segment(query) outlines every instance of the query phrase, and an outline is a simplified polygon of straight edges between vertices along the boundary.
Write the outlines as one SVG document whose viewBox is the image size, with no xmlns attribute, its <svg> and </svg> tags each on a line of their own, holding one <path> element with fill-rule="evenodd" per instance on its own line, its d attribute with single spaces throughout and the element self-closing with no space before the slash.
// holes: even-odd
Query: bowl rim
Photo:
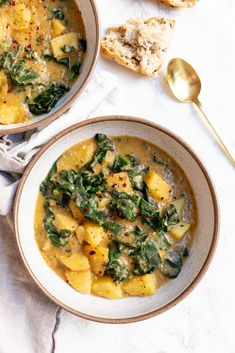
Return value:
<svg viewBox="0 0 235 353">
<path fill-rule="evenodd" d="M 19 251 L 26 267 L 30 275 L 45 295 L 55 303 L 67 311 L 82 318 L 101 323 L 121 324 L 128 323 L 132 323 L 152 318 L 168 310 L 178 304 L 186 297 L 187 297 L 203 278 L 209 267 L 214 256 L 218 241 L 220 225 L 220 216 L 218 199 L 213 182 L 206 167 L 199 157 L 186 142 L 170 130 L 162 126 L 144 119 L 130 116 L 114 115 L 106 116 L 98 117 L 77 123 L 66 129 L 53 137 L 48 143 L 43 146 L 27 167 L 18 186 L 14 202 L 13 212 L 14 226 L 14 231 Z M 215 216 L 214 229 L 212 240 L 208 254 L 198 274 L 185 290 L 174 299 L 162 307 L 145 314 L 129 318 L 115 319 L 104 318 L 86 314 L 73 309 L 64 304 L 47 291 L 47 290 L 39 281 L 32 272 L 22 249 L 18 229 L 18 217 L 19 203 L 22 191 L 27 178 L 37 161 L 44 153 L 44 152 L 58 140 L 69 133 L 82 127 L 90 125 L 99 122 L 106 122 L 109 121 L 119 121 L 139 123 L 158 130 L 166 134 L 178 142 L 191 155 L 198 165 L 202 172 L 208 184 L 212 198 Z"/>
<path fill-rule="evenodd" d="M 83 91 L 89 81 L 94 70 L 97 62 L 100 50 L 100 43 L 101 33 L 100 18 L 96 2 L 95 0 L 89 0 L 91 4 L 93 11 L 96 25 L 95 29 L 96 35 L 95 50 L 95 54 L 92 61 L 87 75 L 82 85 L 66 103 L 62 107 L 52 114 L 45 118 L 28 125 L 23 125 L 19 127 L 14 127 L 14 126 L 10 128 L 2 129 L 0 123 L 0 135 L 4 134 L 13 134 L 23 132 L 30 130 L 35 129 L 54 120 L 60 116 L 70 108 L 73 103 Z"/>
</svg>

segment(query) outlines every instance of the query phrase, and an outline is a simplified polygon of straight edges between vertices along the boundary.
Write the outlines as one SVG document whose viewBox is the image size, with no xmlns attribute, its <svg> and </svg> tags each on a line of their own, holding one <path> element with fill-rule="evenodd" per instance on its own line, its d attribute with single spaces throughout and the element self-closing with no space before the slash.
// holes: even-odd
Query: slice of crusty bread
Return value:
<svg viewBox="0 0 235 353">
<path fill-rule="evenodd" d="M 107 29 L 105 37 L 101 43 L 101 49 L 104 56 L 119 63 L 136 72 L 144 74 L 148 76 L 156 77 L 160 69 L 164 59 L 165 54 L 170 44 L 173 32 L 175 21 L 170 19 L 154 17 L 147 20 L 139 19 L 130 19 L 124 24 L 118 27 L 111 27 Z"/>
<path fill-rule="evenodd" d="M 163 2 L 172 6 L 177 7 L 192 7 L 199 1 L 197 0 L 160 0 Z"/>
</svg>

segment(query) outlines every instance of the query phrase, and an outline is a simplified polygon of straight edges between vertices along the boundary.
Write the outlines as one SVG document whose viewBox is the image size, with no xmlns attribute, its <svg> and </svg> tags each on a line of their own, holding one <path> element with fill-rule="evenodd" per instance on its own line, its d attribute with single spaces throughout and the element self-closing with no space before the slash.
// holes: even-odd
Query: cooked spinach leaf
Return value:
<svg viewBox="0 0 235 353">
<path fill-rule="evenodd" d="M 52 108 L 56 105 L 59 100 L 64 94 L 70 90 L 70 88 L 66 85 L 62 83 L 58 83 L 60 84 L 52 84 L 36 97 L 32 102 L 28 100 L 26 101 L 28 105 L 30 112 L 36 115 L 45 114 L 51 111 Z"/>
<path fill-rule="evenodd" d="M 130 277 L 130 272 L 128 268 L 125 264 L 121 256 L 121 253 L 115 248 L 111 248 L 109 251 L 109 260 L 106 266 L 106 274 L 111 276 L 114 280 L 118 282 L 128 279 L 129 275 Z"/>
</svg>

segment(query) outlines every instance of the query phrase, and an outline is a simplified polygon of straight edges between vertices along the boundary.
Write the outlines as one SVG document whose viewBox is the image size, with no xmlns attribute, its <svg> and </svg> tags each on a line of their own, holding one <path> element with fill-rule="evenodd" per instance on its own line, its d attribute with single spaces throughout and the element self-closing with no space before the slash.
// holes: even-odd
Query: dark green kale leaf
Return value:
<svg viewBox="0 0 235 353">
<path fill-rule="evenodd" d="M 48 201 L 46 201 L 45 205 L 46 215 L 44 219 L 44 227 L 47 234 L 47 236 L 51 241 L 54 246 L 58 247 L 62 247 L 66 245 L 69 241 L 70 240 L 71 232 L 70 230 L 65 229 L 58 231 L 54 225 L 53 222 L 55 218 L 53 213 L 50 207 L 50 205 Z"/>
<path fill-rule="evenodd" d="M 113 164 L 110 168 L 112 171 L 116 172 L 120 172 L 123 168 L 124 167 L 128 165 L 129 163 L 129 159 L 124 156 L 120 155 L 118 155 L 115 159 L 114 163 Z"/>
<path fill-rule="evenodd" d="M 4 5 L 10 2 L 10 0 L 0 0 L 0 6 Z"/>
<path fill-rule="evenodd" d="M 62 10 L 63 9 L 57 8 L 59 9 L 54 9 L 53 12 L 53 18 L 60 20 L 64 20 L 65 16 Z"/>
<path fill-rule="evenodd" d="M 139 275 L 143 275 L 155 271 L 159 266 L 161 262 L 161 257 L 160 259 L 159 251 L 154 240 L 149 237 L 147 237 L 144 241 L 140 243 L 132 257 L 134 261 L 135 267 L 134 273 Z"/>
<path fill-rule="evenodd" d="M 41 93 L 31 102 L 28 100 L 26 101 L 28 105 L 30 112 L 36 115 L 45 114 L 51 111 L 51 110 L 57 103 L 62 97 L 64 94 L 70 90 L 70 88 L 66 85 L 62 83 L 58 83 L 60 84 L 52 84 Z"/>
<path fill-rule="evenodd" d="M 104 178 L 104 176 L 102 172 L 98 174 L 94 174 L 93 171 L 86 168 L 83 168 L 80 172 L 83 178 L 83 183 L 87 193 L 91 194 L 94 193 L 101 192 L 105 192 L 107 189 L 107 184 Z"/>
<path fill-rule="evenodd" d="M 134 189 L 141 191 L 142 191 L 144 187 L 144 183 L 143 178 L 146 173 L 149 170 L 145 166 L 140 164 L 137 158 L 133 155 L 129 155 L 125 156 L 120 155 L 116 157 L 116 158 L 113 165 L 110 168 L 111 170 L 116 172 L 125 171 L 127 172 L 130 179 L 132 185 Z"/>
<path fill-rule="evenodd" d="M 102 224 L 102 226 L 113 234 L 116 235 L 120 233 L 124 230 L 124 226 L 117 223 L 113 221 L 108 220 L 106 221 Z"/>
<path fill-rule="evenodd" d="M 111 200 L 109 204 L 110 209 L 117 214 L 118 217 L 122 219 L 126 219 L 130 221 L 134 221 L 137 217 L 139 212 L 139 206 L 141 198 L 139 196 L 135 195 L 130 195 L 124 192 L 119 192 L 115 190 L 113 190 L 111 194 Z"/>
<path fill-rule="evenodd" d="M 75 79 L 79 76 L 81 67 L 81 62 L 79 62 L 77 63 L 72 65 L 69 71 L 68 76 L 68 80 L 71 81 Z"/>
<path fill-rule="evenodd" d="M 161 273 L 170 278 L 176 278 L 179 274 L 182 268 L 183 261 L 183 257 L 188 256 L 188 247 L 182 244 L 176 244 L 173 248 L 168 251 L 159 269 Z"/>
<path fill-rule="evenodd" d="M 22 59 L 18 60 L 17 57 L 18 51 L 18 47 L 14 50 L 9 52 L 4 52 L 2 56 L 0 58 L 0 67 L 4 72 L 7 76 L 8 74 L 15 85 L 25 86 L 33 84 L 34 80 L 39 77 L 39 73 L 27 67 L 24 60 Z"/>
<path fill-rule="evenodd" d="M 164 173 L 166 180 L 168 180 L 172 182 L 170 183 L 174 182 L 174 175 L 172 170 L 167 162 L 161 159 L 156 155 L 154 153 L 153 157 L 153 161 L 156 163 L 157 163 Z"/>
<path fill-rule="evenodd" d="M 114 151 L 115 149 L 115 147 L 113 141 L 109 139 L 106 135 L 102 134 L 96 134 L 95 138 L 98 147 L 94 155 L 93 160 L 90 164 L 89 162 L 89 168 L 94 168 L 96 164 L 102 163 L 107 153 L 107 151 Z"/>
<path fill-rule="evenodd" d="M 44 197 L 46 197 L 51 196 L 54 184 L 52 181 L 52 179 L 56 173 L 57 171 L 57 162 L 55 162 L 52 166 L 47 176 L 41 184 L 40 186 L 40 190 L 42 193 Z"/>
<path fill-rule="evenodd" d="M 128 279 L 130 275 L 130 272 L 128 268 L 125 264 L 121 256 L 121 253 L 115 248 L 111 248 L 109 251 L 109 260 L 106 266 L 106 274 L 111 276 L 116 282 L 119 282 Z"/>
<path fill-rule="evenodd" d="M 163 215 L 162 217 L 160 226 L 162 230 L 166 232 L 168 231 L 173 227 L 177 225 L 180 221 L 177 211 L 174 205 L 172 203 L 167 209 Z"/>
</svg>

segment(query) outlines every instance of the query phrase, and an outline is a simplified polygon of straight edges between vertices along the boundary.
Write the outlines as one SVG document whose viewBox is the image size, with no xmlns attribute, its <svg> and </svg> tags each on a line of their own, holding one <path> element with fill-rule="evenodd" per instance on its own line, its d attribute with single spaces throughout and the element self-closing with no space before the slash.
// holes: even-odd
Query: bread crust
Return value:
<svg viewBox="0 0 235 353">
<path fill-rule="evenodd" d="M 190 8 L 194 6 L 199 0 L 161 0 L 161 2 L 163 2 L 174 7 L 179 7 Z"/>
<path fill-rule="evenodd" d="M 116 27 L 114 26 L 108 28 L 105 37 L 101 43 L 101 53 L 107 58 L 113 60 L 119 64 L 124 66 L 138 73 L 141 73 L 150 77 L 156 77 L 161 67 L 167 50 L 170 44 L 174 28 L 175 21 L 161 17 L 153 17 L 147 20 L 139 19 L 130 19 L 125 24 Z"/>
</svg>

